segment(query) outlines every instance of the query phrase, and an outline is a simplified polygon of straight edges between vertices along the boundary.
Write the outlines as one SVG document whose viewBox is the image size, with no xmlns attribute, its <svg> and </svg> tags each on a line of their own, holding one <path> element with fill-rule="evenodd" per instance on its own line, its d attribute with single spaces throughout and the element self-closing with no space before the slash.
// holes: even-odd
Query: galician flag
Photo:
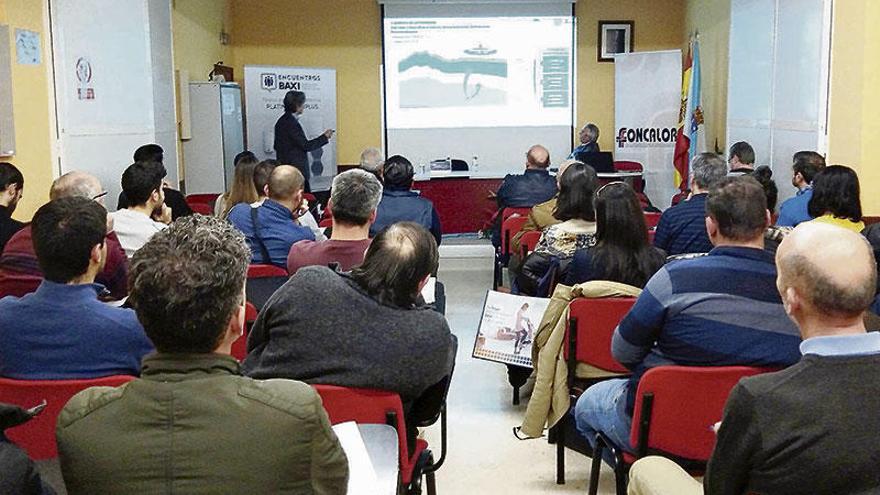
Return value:
<svg viewBox="0 0 880 495">
<path fill-rule="evenodd" d="M 680 115 L 674 155 L 674 178 L 675 184 L 681 191 L 685 191 L 689 185 L 689 166 L 694 157 L 705 150 L 705 139 L 703 134 L 704 120 L 701 104 L 700 83 L 701 79 L 700 72 L 699 41 L 695 38 L 692 42 L 683 69 Z"/>
</svg>

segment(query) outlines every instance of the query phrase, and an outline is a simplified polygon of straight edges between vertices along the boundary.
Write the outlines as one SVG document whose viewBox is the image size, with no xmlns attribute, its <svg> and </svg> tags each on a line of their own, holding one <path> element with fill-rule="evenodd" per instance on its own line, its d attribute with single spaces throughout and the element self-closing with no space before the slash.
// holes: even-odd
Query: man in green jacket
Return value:
<svg viewBox="0 0 880 495">
<path fill-rule="evenodd" d="M 238 362 L 229 356 L 232 343 L 241 335 L 244 321 L 244 284 L 250 252 L 241 234 L 223 220 L 214 217 L 192 216 L 181 219 L 152 237 L 134 256 L 130 271 L 130 301 L 157 351 L 143 359 L 142 377 L 118 388 L 96 387 L 77 394 L 63 409 L 57 424 L 59 455 L 65 483 L 70 494 L 185 493 L 189 494 L 228 493 L 345 494 L 347 485 L 348 463 L 315 390 L 296 380 L 256 380 L 240 376 Z"/>
</svg>

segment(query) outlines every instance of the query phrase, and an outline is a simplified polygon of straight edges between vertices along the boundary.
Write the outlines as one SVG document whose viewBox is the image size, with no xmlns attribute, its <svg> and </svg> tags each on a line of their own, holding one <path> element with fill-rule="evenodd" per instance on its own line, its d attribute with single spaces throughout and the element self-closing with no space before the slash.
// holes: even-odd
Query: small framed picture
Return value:
<svg viewBox="0 0 880 495">
<path fill-rule="evenodd" d="M 634 21 L 599 21 L 598 38 L 598 43 L 597 47 L 598 53 L 597 62 L 614 62 L 614 54 L 625 53 L 629 53 L 633 51 Z"/>
</svg>

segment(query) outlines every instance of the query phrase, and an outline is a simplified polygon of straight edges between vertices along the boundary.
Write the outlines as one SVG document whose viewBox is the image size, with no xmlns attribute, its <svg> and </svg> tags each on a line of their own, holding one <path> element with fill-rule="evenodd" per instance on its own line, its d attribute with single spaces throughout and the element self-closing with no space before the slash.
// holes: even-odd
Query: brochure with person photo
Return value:
<svg viewBox="0 0 880 495">
<path fill-rule="evenodd" d="M 490 290 L 487 293 L 472 355 L 475 358 L 526 367 L 533 367 L 531 358 L 532 344 L 540 322 L 549 303 L 549 299 L 509 294 Z"/>
</svg>

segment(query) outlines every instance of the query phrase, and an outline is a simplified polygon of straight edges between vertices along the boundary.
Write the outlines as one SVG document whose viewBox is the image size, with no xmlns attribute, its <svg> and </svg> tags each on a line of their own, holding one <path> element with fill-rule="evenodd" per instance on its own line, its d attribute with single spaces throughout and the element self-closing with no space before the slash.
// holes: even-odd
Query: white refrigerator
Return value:
<svg viewBox="0 0 880 495">
<path fill-rule="evenodd" d="M 223 193 L 232 185 L 234 170 L 234 157 L 244 149 L 241 87 L 236 83 L 200 82 L 191 82 L 189 86 L 191 133 L 191 139 L 183 141 L 183 150 L 186 194 L 213 193 Z"/>
</svg>

